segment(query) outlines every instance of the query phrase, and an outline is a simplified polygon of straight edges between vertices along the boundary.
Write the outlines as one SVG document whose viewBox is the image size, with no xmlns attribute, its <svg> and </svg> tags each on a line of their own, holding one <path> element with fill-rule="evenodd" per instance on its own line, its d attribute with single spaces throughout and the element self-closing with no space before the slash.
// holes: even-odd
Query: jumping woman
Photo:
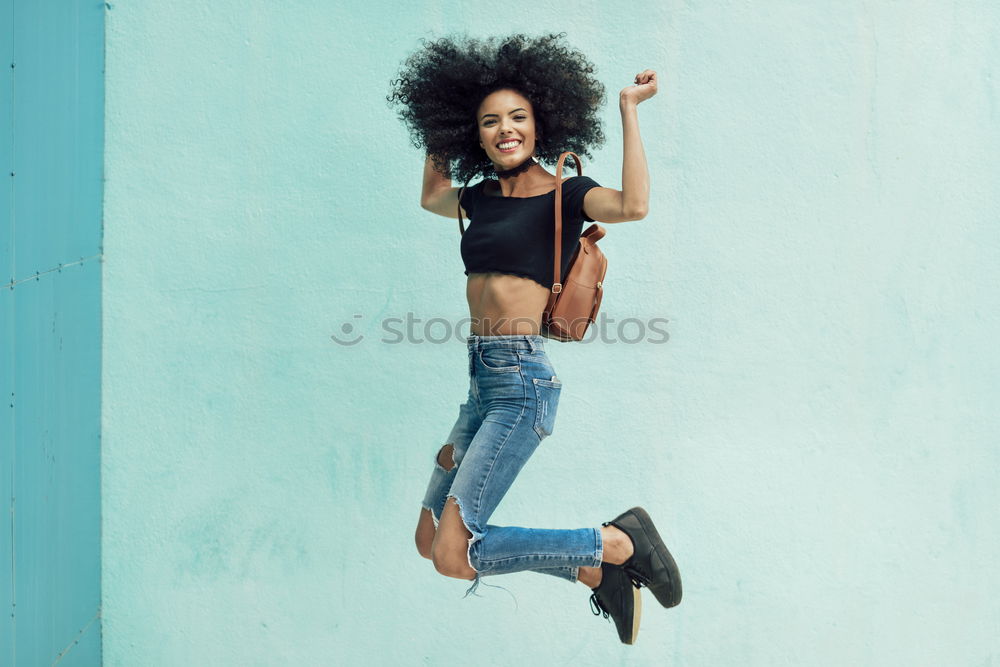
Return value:
<svg viewBox="0 0 1000 667">
<path fill-rule="evenodd" d="M 681 601 L 681 582 L 677 567 L 648 514 L 637 506 L 598 526 L 574 529 L 545 529 L 492 525 L 488 520 L 534 450 L 553 430 L 562 384 L 547 354 L 540 321 L 553 284 L 555 176 L 542 163 L 555 164 L 564 150 L 587 156 L 605 141 L 598 113 L 604 101 L 604 86 L 593 77 L 594 66 L 581 54 L 561 42 L 564 33 L 533 38 L 518 33 L 500 41 L 448 38 L 426 43 L 406 60 L 387 100 L 403 105 L 399 117 L 409 126 L 415 146 L 425 151 L 421 208 L 454 219 L 460 210 L 470 223 L 459 244 L 467 278 L 466 293 L 472 324 L 467 338 L 469 393 L 443 446 L 433 452 L 433 467 L 422 503 L 415 535 L 417 551 L 445 576 L 475 581 L 465 594 L 473 593 L 483 576 L 530 570 L 590 586 L 593 613 L 614 619 L 621 642 L 632 645 L 639 629 L 642 587 L 647 587 L 665 608 Z M 587 176 L 571 176 L 562 184 L 562 275 L 566 275 L 585 220 L 612 224 L 643 219 L 648 208 L 649 176 L 638 128 L 637 105 L 657 93 L 656 72 L 646 69 L 619 94 L 624 140 L 621 190 L 603 187 Z M 483 178 L 470 187 L 452 187 L 452 176 L 467 185 L 476 175 Z"/>
</svg>

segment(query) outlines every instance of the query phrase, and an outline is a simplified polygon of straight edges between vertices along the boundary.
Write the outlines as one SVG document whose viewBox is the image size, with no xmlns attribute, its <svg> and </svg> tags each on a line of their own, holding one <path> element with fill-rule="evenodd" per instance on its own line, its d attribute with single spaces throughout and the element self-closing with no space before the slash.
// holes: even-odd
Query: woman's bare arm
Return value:
<svg viewBox="0 0 1000 667">
<path fill-rule="evenodd" d="M 650 188 L 647 162 L 639 132 L 637 110 L 637 103 L 622 99 L 620 105 L 622 117 L 624 139 L 622 177 L 622 211 L 638 220 L 644 218 L 648 210 L 649 192 Z"/>
<path fill-rule="evenodd" d="M 459 188 L 453 187 L 451 178 L 434 169 L 432 157 L 427 155 L 424 166 L 421 205 L 423 209 L 454 219 L 458 217 L 458 194 Z M 467 219 L 467 214 L 463 207 L 462 214 Z"/>
<path fill-rule="evenodd" d="M 650 188 L 647 162 L 638 127 L 637 104 L 655 94 L 657 84 L 654 70 L 646 70 L 635 77 L 637 85 L 624 88 L 620 94 L 620 108 L 623 126 L 623 159 L 621 191 L 610 188 L 593 188 L 584 196 L 583 208 L 590 218 L 603 222 L 619 222 L 643 219 L 647 214 Z"/>
</svg>

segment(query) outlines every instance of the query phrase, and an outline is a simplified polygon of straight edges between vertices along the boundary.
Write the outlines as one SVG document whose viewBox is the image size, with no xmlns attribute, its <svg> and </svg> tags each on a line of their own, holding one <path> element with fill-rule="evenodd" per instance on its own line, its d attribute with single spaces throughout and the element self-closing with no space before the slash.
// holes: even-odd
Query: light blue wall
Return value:
<svg viewBox="0 0 1000 667">
<path fill-rule="evenodd" d="M 0 588 L 5 611 L 0 626 L 0 665 L 97 665 L 101 659 L 100 581 L 101 213 L 103 122 L 103 4 L 1 0 L 0 5 L 0 154 L 2 161 L 0 196 L 0 439 L 0 494 L 4 507 Z"/>
<path fill-rule="evenodd" d="M 427 664 L 984 665 L 1000 663 L 998 390 L 1000 313 L 999 11 L 993 3 L 592 2 L 531 4 L 259 2 L 113 2 L 107 14 L 107 136 L 103 510 L 105 656 L 109 665 Z M 652 181 L 651 211 L 644 221 L 608 226 L 605 316 L 669 319 L 667 344 L 552 344 L 549 352 L 565 385 L 557 424 L 490 521 L 547 528 L 593 526 L 638 503 L 660 524 L 684 575 L 685 602 L 665 611 L 647 594 L 638 645 L 622 647 L 609 623 L 590 614 L 586 587 L 531 573 L 511 574 L 484 587 L 462 600 L 468 582 L 443 578 L 414 550 L 413 533 L 433 456 L 444 442 L 467 388 L 464 332 L 444 345 L 380 342 L 383 317 L 466 317 L 457 223 L 419 209 L 423 159 L 384 100 L 401 60 L 425 38 L 461 28 L 475 35 L 559 31 L 590 56 L 609 92 L 606 145 L 584 169 L 605 186 L 620 187 L 621 135 L 615 96 L 643 68 L 658 70 L 661 93 L 638 108 Z M 336 345 L 333 335 L 365 337 L 354 346 Z"/>
</svg>

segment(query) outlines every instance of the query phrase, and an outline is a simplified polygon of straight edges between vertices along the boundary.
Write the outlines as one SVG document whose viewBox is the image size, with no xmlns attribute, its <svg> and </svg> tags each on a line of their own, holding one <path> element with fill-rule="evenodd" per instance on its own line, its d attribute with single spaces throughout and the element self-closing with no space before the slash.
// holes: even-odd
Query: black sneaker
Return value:
<svg viewBox="0 0 1000 667">
<path fill-rule="evenodd" d="M 634 586 L 629 576 L 618 566 L 606 562 L 601 564 L 602 576 L 601 583 L 594 589 L 590 598 L 591 608 L 595 615 L 601 615 L 614 620 L 621 642 L 629 645 L 634 644 L 640 626 L 641 598 L 640 590 Z"/>
<path fill-rule="evenodd" d="M 619 567 L 631 578 L 636 589 L 644 586 L 648 587 L 662 606 L 669 608 L 679 604 L 682 596 L 681 580 L 676 563 L 664 544 L 647 512 L 642 507 L 633 507 L 612 520 L 601 524 L 604 526 L 613 525 L 627 534 L 633 542 L 634 554 Z"/>
</svg>

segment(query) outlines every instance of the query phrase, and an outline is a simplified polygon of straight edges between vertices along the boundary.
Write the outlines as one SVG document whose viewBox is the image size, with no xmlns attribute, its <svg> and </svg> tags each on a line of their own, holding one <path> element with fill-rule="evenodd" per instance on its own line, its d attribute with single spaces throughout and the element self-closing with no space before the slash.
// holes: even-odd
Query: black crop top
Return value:
<svg viewBox="0 0 1000 667">
<path fill-rule="evenodd" d="M 484 184 L 489 180 L 496 184 L 495 179 L 484 179 L 462 191 L 461 206 L 469 215 L 469 224 L 460 241 L 461 256 L 465 265 L 465 274 L 495 272 L 530 278 L 547 288 L 552 286 L 554 278 L 554 191 L 531 197 L 507 197 L 483 192 Z M 572 176 L 562 183 L 562 217 L 561 280 L 565 279 L 572 255 L 578 244 L 584 221 L 593 222 L 582 210 L 584 195 L 593 187 L 600 187 L 598 183 L 586 176 Z"/>
</svg>

